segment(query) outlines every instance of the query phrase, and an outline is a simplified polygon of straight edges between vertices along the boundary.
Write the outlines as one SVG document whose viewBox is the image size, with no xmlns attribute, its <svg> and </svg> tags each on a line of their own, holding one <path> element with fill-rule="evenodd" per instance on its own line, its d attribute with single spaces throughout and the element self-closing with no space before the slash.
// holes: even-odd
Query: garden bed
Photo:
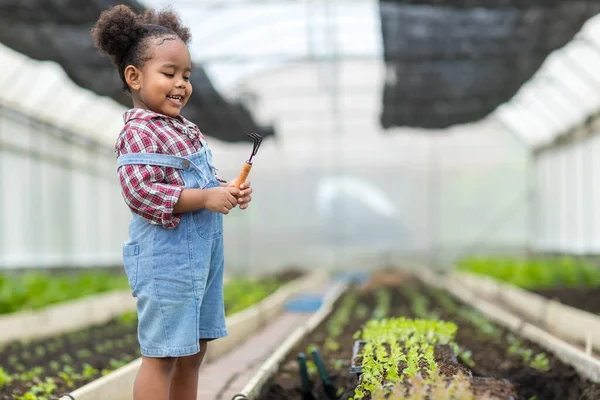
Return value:
<svg viewBox="0 0 600 400">
<path fill-rule="evenodd" d="M 97 294 L 118 290 L 124 290 L 129 287 L 127 278 L 122 271 L 88 270 L 74 270 L 57 273 L 38 271 L 29 271 L 22 273 L 0 273 L 0 315 L 31 310 L 38 310 L 50 305 L 78 299 Z"/>
<path fill-rule="evenodd" d="M 600 315 L 600 301 L 596 301 L 600 295 L 600 268 L 589 262 L 566 257 L 555 259 L 527 259 L 505 258 L 467 258 L 458 263 L 457 270 L 461 272 L 485 276 L 513 285 L 540 295 L 544 297 L 581 310 Z"/>
<path fill-rule="evenodd" d="M 303 351 L 309 359 L 313 349 L 319 349 L 340 399 L 348 399 L 354 396 L 358 382 L 356 374 L 350 374 L 356 332 L 362 328 L 368 320 L 400 316 L 433 320 L 453 321 L 457 326 L 455 339 L 460 369 L 464 368 L 472 374 L 470 386 L 479 395 L 483 392 L 491 393 L 498 398 L 509 399 L 510 391 L 514 389 L 519 399 L 556 399 L 567 400 L 600 398 L 600 387 L 580 377 L 574 369 L 532 343 L 514 336 L 511 332 L 493 324 L 476 311 L 466 306 L 445 291 L 429 288 L 414 279 L 392 286 L 374 286 L 365 291 L 354 289 L 339 300 L 330 316 L 314 332 L 303 339 L 287 356 L 278 372 L 262 389 L 260 400 L 302 399 L 297 355 Z M 319 400 L 327 400 L 320 380 L 313 365 L 309 362 L 313 392 Z M 464 372 L 465 379 L 470 375 Z"/>
<path fill-rule="evenodd" d="M 0 400 L 29 399 L 45 400 L 58 398 L 63 394 L 97 379 L 135 360 L 140 357 L 137 335 L 137 318 L 134 311 L 119 316 L 106 323 L 74 332 L 43 339 L 26 342 L 11 342 L 0 345 Z M 226 313 L 230 315 L 240 310 L 240 305 L 249 306 L 263 300 L 284 284 L 300 274 L 294 273 L 286 273 L 273 278 L 265 278 L 260 281 L 233 278 L 225 285 Z"/>
<path fill-rule="evenodd" d="M 592 354 L 592 350 L 600 351 L 600 316 L 547 298 L 533 292 L 487 276 L 462 272 L 453 274 L 452 280 L 456 283 L 457 290 L 467 290 L 524 320 L 556 336 L 573 343 L 583 346 L 588 354 Z M 600 367 L 591 367 L 594 371 L 590 377 L 600 376 Z"/>
<path fill-rule="evenodd" d="M 540 295 L 551 300 L 554 300 L 566 305 L 576 308 L 595 314 L 600 314 L 600 288 L 580 288 L 558 287 L 557 288 L 539 289 L 533 289 L 532 292 Z"/>
</svg>

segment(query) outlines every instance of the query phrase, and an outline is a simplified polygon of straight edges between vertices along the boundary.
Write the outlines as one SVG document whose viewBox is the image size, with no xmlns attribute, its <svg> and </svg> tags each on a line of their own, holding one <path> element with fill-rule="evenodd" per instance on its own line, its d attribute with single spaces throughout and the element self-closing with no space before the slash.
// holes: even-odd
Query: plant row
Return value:
<svg viewBox="0 0 600 400">
<path fill-rule="evenodd" d="M 448 293 L 433 289 L 430 294 L 442 309 L 438 311 L 428 298 L 413 287 L 405 286 L 402 291 L 410 301 L 410 314 L 420 317 L 413 319 L 404 317 L 369 320 L 353 337 L 361 341 L 360 351 L 352 362 L 361 367 L 359 383 L 354 392 L 353 400 L 366 399 L 382 400 L 409 399 L 413 400 L 430 399 L 455 399 L 465 400 L 505 398 L 506 393 L 516 394 L 510 382 L 485 379 L 473 380 L 471 371 L 466 366 L 475 367 L 471 351 L 461 348 L 455 341 L 458 328 L 455 323 L 440 320 L 439 313 L 450 313 L 455 321 L 474 326 L 484 336 L 490 338 L 495 342 L 505 344 L 505 358 L 520 359 L 522 364 L 543 373 L 551 368 L 548 356 L 542 352 L 536 353 L 513 334 L 504 335 L 497 327 L 475 310 L 459 306 Z M 454 354 L 458 354 L 464 365 L 457 365 Z M 499 398 L 495 390 L 504 393 Z M 378 300 L 376 309 L 384 302 Z"/>
<path fill-rule="evenodd" d="M 107 323 L 49 338 L 27 342 L 12 342 L 0 346 L 0 400 L 47 400 L 74 389 L 111 372 L 141 356 L 137 339 L 137 317 L 134 311 L 119 316 Z M 224 290 L 226 313 L 230 315 L 263 299 L 273 292 L 284 282 L 280 280 L 267 278 L 259 281 L 253 279 L 235 278 L 227 282 Z"/>
<path fill-rule="evenodd" d="M 34 271 L 17 274 L 0 273 L 0 314 L 4 314 L 27 310 L 39 309 L 53 304 L 85 297 L 90 295 L 102 293 L 118 289 L 125 289 L 129 287 L 125 274 L 93 270 L 95 271 L 75 271 L 67 273 L 54 274 L 47 272 Z"/>
<path fill-rule="evenodd" d="M 474 257 L 463 259 L 456 267 L 460 271 L 489 276 L 496 279 L 507 282 L 526 289 L 543 289 L 559 287 L 600 287 L 600 268 L 587 261 L 566 257 L 555 259 L 548 259 L 536 258 L 530 259 L 508 258 Z"/>
<path fill-rule="evenodd" d="M 354 400 L 362 399 L 369 394 L 374 398 L 387 396 L 393 393 L 405 395 L 404 385 L 408 383 L 411 388 L 411 394 L 425 396 L 436 378 L 440 376 L 440 368 L 435 357 L 435 345 L 452 345 L 456 334 L 457 326 L 449 322 L 413 319 L 397 318 L 368 321 L 363 330 L 358 332 L 355 337 L 362 339 L 365 343 L 356 362 L 361 364 L 362 370 L 360 382 L 355 391 Z M 410 381 L 419 374 L 419 378 L 427 379 L 425 385 L 410 385 Z M 417 393 L 417 388 L 423 389 Z"/>
<path fill-rule="evenodd" d="M 297 400 L 310 398 L 347 400 L 357 398 L 356 389 L 362 390 L 363 400 L 400 399 L 424 400 L 477 399 L 493 398 L 505 400 L 518 398 L 526 400 L 538 399 L 593 400 L 600 399 L 600 387 L 578 375 L 575 369 L 538 346 L 489 321 L 480 313 L 443 290 L 431 288 L 416 280 L 409 280 L 403 275 L 403 279 L 372 279 L 382 283 L 352 289 L 337 302 L 330 316 L 309 335 L 300 341 L 281 363 L 280 369 L 262 388 L 258 398 L 265 400 Z M 409 351 L 405 340 L 393 345 L 383 343 L 383 351 L 374 345 L 371 354 L 373 369 L 362 369 L 362 353 L 366 346 L 365 327 L 371 324 L 385 333 L 385 329 L 368 320 L 401 322 L 400 316 L 406 321 L 426 321 L 430 325 L 451 323 L 457 326 L 455 336 L 447 345 L 439 344 L 448 341 L 438 339 L 415 346 L 416 350 Z M 363 386 L 369 385 L 368 378 L 362 379 L 363 373 L 374 378 L 373 393 Z M 321 349 L 325 372 L 315 356 L 315 350 Z M 395 363 L 389 360 L 394 357 L 398 363 L 393 371 L 389 372 Z M 306 375 L 302 367 L 301 358 L 306 365 Z M 431 355 L 429 346 L 433 346 L 433 362 Z M 402 347 L 402 355 L 398 354 L 398 347 Z M 382 365 L 374 364 L 382 359 Z"/>
</svg>

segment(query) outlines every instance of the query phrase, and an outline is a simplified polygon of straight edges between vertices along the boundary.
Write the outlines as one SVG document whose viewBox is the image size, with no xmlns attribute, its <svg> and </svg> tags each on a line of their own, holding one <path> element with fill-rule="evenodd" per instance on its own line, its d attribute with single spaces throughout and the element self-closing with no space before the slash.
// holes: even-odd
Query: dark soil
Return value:
<svg viewBox="0 0 600 400">
<path fill-rule="evenodd" d="M 50 379 L 56 386 L 52 393 L 51 399 L 57 399 L 63 395 L 96 379 L 136 359 L 141 356 L 137 336 L 137 318 L 134 311 L 118 317 L 104 324 L 90 327 L 76 332 L 59 335 L 54 337 L 26 342 L 16 341 L 0 345 L 0 400 L 12 400 L 17 396 L 21 396 L 33 387 Z M 300 271 L 288 270 L 274 277 L 283 284 L 301 275 Z M 3 375 L 13 376 L 16 374 L 21 375 L 10 383 L 2 386 Z"/>
<path fill-rule="evenodd" d="M 505 379 L 481 378 L 475 378 L 471 380 L 471 387 L 477 397 L 482 397 L 492 392 L 497 397 L 503 399 L 517 399 L 517 395 L 515 392 L 515 385 L 511 382 Z"/>
<path fill-rule="evenodd" d="M 587 400 L 600 399 L 600 386 L 592 383 L 579 376 L 573 368 L 561 362 L 550 353 L 545 353 L 549 361 L 550 370 L 546 372 L 535 369 L 527 365 L 521 356 L 508 354 L 510 331 L 496 326 L 496 333 L 487 333 L 478 328 L 474 324 L 466 322 L 464 318 L 442 306 L 436 298 L 443 297 L 450 297 L 458 307 L 457 310 L 466 306 L 446 293 L 438 290 L 427 290 L 428 294 L 434 296 L 436 300 L 431 299 L 431 309 L 439 315 L 441 319 L 454 321 L 459 326 L 456 339 L 462 350 L 471 350 L 474 364 L 471 368 L 475 376 L 500 378 L 509 380 L 518 386 L 519 399 L 527 400 L 535 396 L 537 400 L 570 400 L 583 399 Z M 522 347 L 531 350 L 536 354 L 544 353 L 544 349 L 529 341 L 521 339 Z"/>
<path fill-rule="evenodd" d="M 533 292 L 539 294 L 547 298 L 552 299 L 573 307 L 596 314 L 600 314 L 600 288 L 554 288 L 550 289 L 531 290 Z"/>
<path fill-rule="evenodd" d="M 1 366 L 7 374 L 25 373 L 31 371 L 31 379 L 27 381 L 18 379 L 4 387 L 0 388 L 0 400 L 13 400 L 15 395 L 24 395 L 32 386 L 45 381 L 46 377 L 51 377 L 57 386 L 54 395 L 57 399 L 61 395 L 70 391 L 102 376 L 102 369 L 114 369 L 140 357 L 139 346 L 137 339 L 137 320 L 134 314 L 127 318 L 118 318 L 105 324 L 88 328 L 77 332 L 25 343 L 14 342 L 0 346 L 0 354 Z M 87 363 L 93 370 L 88 367 L 88 375 L 78 377 L 68 369 L 72 368 L 77 374 L 82 374 Z M 73 379 L 69 383 L 59 374 L 65 373 L 68 380 Z"/>
<path fill-rule="evenodd" d="M 580 377 L 573 368 L 563 364 L 551 354 L 547 354 L 550 369 L 546 372 L 532 368 L 526 363 L 521 355 L 509 353 L 509 332 L 488 322 L 486 326 L 472 322 L 474 315 L 481 316 L 444 292 L 427 288 L 415 281 L 409 282 L 404 279 L 400 287 L 388 287 L 392 299 L 389 317 L 424 317 L 414 305 L 406 291 L 407 287 L 425 296 L 428 316 L 437 314 L 441 319 L 454 322 L 459 326 L 456 340 L 462 352 L 471 351 L 471 358 L 458 358 L 463 367 L 471 370 L 473 375 L 472 388 L 480 395 L 491 390 L 494 395 L 502 399 L 510 399 L 514 394 L 513 390 L 517 391 L 518 399 L 527 400 L 535 396 L 536 400 L 600 400 L 600 387 Z M 311 353 L 306 349 L 310 345 L 315 345 L 321 351 L 333 383 L 338 389 L 338 399 L 346 400 L 353 396 L 358 377 L 349 373 L 354 340 L 353 335 L 371 315 L 376 303 L 374 293 L 377 288 L 371 286 L 372 290 L 361 292 L 359 302 L 368 307 L 369 312 L 361 317 L 355 313 L 337 340 L 341 347 L 334 351 L 325 348 L 324 343 L 327 337 L 327 320 L 288 355 L 278 373 L 264 388 L 259 399 L 266 400 L 302 399 L 301 389 L 296 358 L 299 352 Z M 311 375 L 313 393 L 318 400 L 328 400 L 323 391 L 319 378 L 315 375 Z M 531 350 L 534 355 L 544 351 L 528 341 L 521 340 L 521 348 Z M 470 319 L 464 316 L 464 310 L 469 310 Z"/>
</svg>

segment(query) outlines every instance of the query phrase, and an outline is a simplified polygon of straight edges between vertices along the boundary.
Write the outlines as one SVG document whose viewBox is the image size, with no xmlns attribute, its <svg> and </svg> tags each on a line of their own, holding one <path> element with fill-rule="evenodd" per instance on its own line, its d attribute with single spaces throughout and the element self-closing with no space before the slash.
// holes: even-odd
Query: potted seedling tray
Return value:
<svg viewBox="0 0 600 400">
<path fill-rule="evenodd" d="M 448 345 L 436 345 L 434 348 L 435 353 L 434 357 L 438 363 L 443 363 L 447 365 L 459 365 L 458 359 L 452 346 Z M 350 373 L 359 375 L 362 374 L 362 359 L 361 352 L 366 342 L 365 340 L 357 340 L 354 342 L 351 362 Z M 463 368 L 463 373 L 470 376 L 471 372 Z"/>
</svg>

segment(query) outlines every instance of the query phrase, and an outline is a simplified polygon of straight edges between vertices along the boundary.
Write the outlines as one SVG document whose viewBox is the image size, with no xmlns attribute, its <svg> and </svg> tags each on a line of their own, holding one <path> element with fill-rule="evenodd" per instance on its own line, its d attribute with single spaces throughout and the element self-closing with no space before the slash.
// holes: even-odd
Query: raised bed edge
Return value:
<svg viewBox="0 0 600 400">
<path fill-rule="evenodd" d="M 130 290 L 116 290 L 110 292 L 88 296 L 75 300 L 56 304 L 37 310 L 16 312 L 0 316 L 0 344 L 15 340 L 29 340 L 47 337 L 87 327 L 91 325 L 104 323 L 119 315 L 136 309 L 136 302 Z"/>
<path fill-rule="evenodd" d="M 204 362 L 209 362 L 224 354 L 243 342 L 251 335 L 268 323 L 268 319 L 282 310 L 287 300 L 298 292 L 324 283 L 330 276 L 324 271 L 315 271 L 285 284 L 272 294 L 258 303 L 227 318 L 227 325 L 229 336 L 211 343 Z M 133 383 L 141 362 L 141 357 L 116 370 L 69 393 L 71 397 L 63 396 L 59 400 L 131 400 Z"/>
<path fill-rule="evenodd" d="M 130 289 L 117 289 L 108 292 L 89 295 L 81 298 L 53 304 L 37 310 L 29 310 L 0 315 L 0 344 L 16 340 L 24 340 L 39 339 L 86 328 L 92 325 L 105 323 L 123 313 L 136 310 L 136 300 L 132 295 Z M 226 275 L 225 282 L 231 279 Z M 36 326 L 36 329 L 31 329 L 31 326 Z"/>
<path fill-rule="evenodd" d="M 444 277 L 436 276 L 432 271 L 420 271 L 418 275 L 426 284 L 445 289 L 465 303 L 478 310 L 491 320 L 509 329 L 515 333 L 532 341 L 554 354 L 562 361 L 572 366 L 583 376 L 596 383 L 600 383 L 600 360 L 588 355 L 572 345 L 529 323 L 509 312 L 496 306 L 478 295 L 461 282 L 452 277 Z"/>
<path fill-rule="evenodd" d="M 550 332 L 567 339 L 575 341 L 583 345 L 589 345 L 600 352 L 600 316 L 555 301 L 508 283 L 499 281 L 494 278 L 467 273 L 455 273 L 454 277 L 479 295 L 496 297 Z M 497 288 L 490 293 L 492 287 Z"/>
<path fill-rule="evenodd" d="M 295 329 L 292 333 L 262 365 L 258 370 L 250 379 L 244 388 L 232 398 L 236 400 L 253 399 L 259 395 L 263 385 L 270 379 L 277 370 L 289 351 L 305 336 L 310 333 L 332 312 L 334 303 L 348 289 L 348 282 L 344 281 L 338 281 L 327 293 L 319 310 L 311 316 L 309 320 L 304 324 Z"/>
</svg>

